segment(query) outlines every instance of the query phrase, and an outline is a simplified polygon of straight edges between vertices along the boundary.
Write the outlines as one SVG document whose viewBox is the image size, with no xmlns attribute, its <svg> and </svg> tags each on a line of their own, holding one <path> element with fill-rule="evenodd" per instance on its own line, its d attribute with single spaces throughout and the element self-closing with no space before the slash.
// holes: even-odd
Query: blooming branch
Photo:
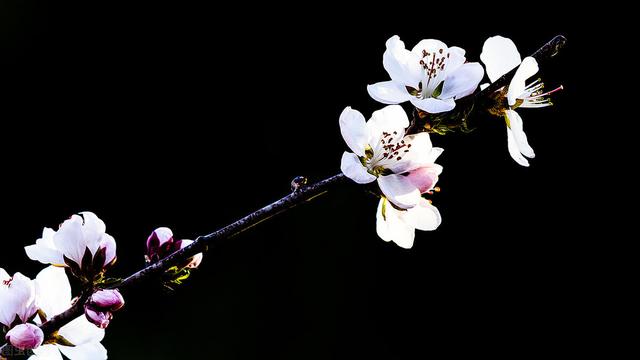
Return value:
<svg viewBox="0 0 640 360">
<path fill-rule="evenodd" d="M 202 254 L 218 242 L 235 236 L 281 213 L 315 198 L 344 183 L 378 184 L 377 233 L 384 241 L 393 241 L 404 249 L 412 246 L 416 230 L 435 230 L 441 223 L 440 212 L 423 196 L 439 189 L 435 186 L 443 167 L 434 162 L 443 150 L 432 145 L 429 133 L 446 133 L 449 129 L 466 128 L 466 118 L 474 109 L 481 108 L 496 116 L 504 116 L 507 126 L 509 154 L 522 165 L 529 163 L 521 156 L 533 157 L 533 150 L 528 146 L 519 115 L 514 110 L 518 107 L 540 107 L 549 104 L 539 82 L 526 85 L 525 81 L 538 70 L 538 65 L 554 57 L 567 41 L 559 35 L 521 61 L 519 54 L 510 54 L 503 47 L 516 48 L 508 39 L 496 37 L 488 39 L 482 56 L 491 84 L 476 92 L 484 73 L 480 63 L 467 63 L 464 50 L 432 39 L 420 41 L 412 51 L 406 50 L 397 35 L 388 40 L 383 63 L 392 80 L 368 86 L 368 91 L 375 100 L 390 105 L 373 113 L 368 122 L 361 113 L 346 107 L 339 120 L 341 132 L 351 152 L 343 153 L 341 173 L 311 184 L 301 177 L 294 179 L 290 194 L 216 231 L 193 240 L 176 240 L 168 228 L 157 228 L 147 241 L 147 266 L 122 280 L 108 281 L 104 274 L 117 262 L 115 240 L 107 234 L 105 224 L 92 213 L 86 212 L 71 217 L 56 231 L 47 228 L 35 244 L 25 248 L 29 258 L 52 265 L 41 271 L 34 281 L 18 273 L 11 277 L 0 267 L 0 330 L 5 330 L 7 343 L 0 348 L 0 359 L 36 355 L 34 359 L 65 356 L 72 358 L 106 358 L 106 350 L 99 342 L 114 313 L 126 303 L 121 293 L 139 282 L 171 275 L 177 283 L 202 261 Z M 84 289 L 72 301 L 67 272 L 81 280 Z M 416 107 L 412 121 L 398 103 L 409 102 Z"/>
</svg>

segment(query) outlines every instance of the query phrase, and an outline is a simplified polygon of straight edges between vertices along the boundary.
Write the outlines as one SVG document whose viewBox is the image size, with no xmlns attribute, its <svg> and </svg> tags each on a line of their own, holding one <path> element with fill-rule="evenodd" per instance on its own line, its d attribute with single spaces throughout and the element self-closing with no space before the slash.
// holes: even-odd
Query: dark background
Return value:
<svg viewBox="0 0 640 360">
<path fill-rule="evenodd" d="M 43 266 L 27 259 L 21 247 L 34 243 L 44 226 L 53 227 L 76 211 L 91 210 L 101 217 L 118 243 L 119 265 L 111 274 L 120 277 L 142 267 L 145 238 L 157 226 L 171 226 L 177 237 L 192 238 L 212 231 L 288 193 L 291 178 L 303 174 L 315 181 L 338 172 L 341 153 L 346 149 L 339 132 L 338 115 L 348 104 L 368 115 L 382 106 L 368 97 L 365 85 L 389 79 L 381 64 L 386 39 L 398 33 L 409 48 L 422 38 L 437 38 L 466 49 L 469 61 L 478 61 L 484 39 L 497 33 L 512 38 L 525 56 L 559 33 L 569 38 L 567 49 L 540 71 L 548 87 L 564 84 L 552 108 L 521 110 L 526 132 L 537 155 L 528 169 L 518 166 L 508 155 L 503 120 L 486 117 L 475 118 L 477 130 L 469 135 L 432 136 L 435 144 L 445 148 L 439 194 L 432 198 L 444 217 L 441 227 L 435 232 L 419 232 L 410 252 L 379 239 L 375 232 L 376 200 L 352 187 L 343 188 L 263 224 L 211 250 L 188 283 L 170 296 L 151 283 L 126 293 L 127 307 L 115 317 L 103 342 L 112 359 L 156 358 L 259 359 L 406 359 L 437 354 L 470 355 L 574 354 L 598 346 L 587 335 L 595 320 L 592 283 L 598 279 L 600 262 L 592 256 L 597 246 L 583 234 L 595 230 L 600 169 L 595 163 L 585 169 L 582 159 L 600 151 L 584 130 L 591 119 L 584 109 L 585 74 L 598 70 L 577 58 L 592 46 L 584 29 L 569 24 L 576 15 L 568 12 L 540 13 L 499 6 L 486 11 L 455 4 L 424 5 L 408 3 L 380 6 L 328 9 L 319 3 L 305 7 L 245 4 L 243 11 L 188 3 L 79 2 L 59 4 L 1 0 L 0 5 L 0 77 L 1 161 L 3 182 L 0 267 L 34 277 Z"/>
</svg>

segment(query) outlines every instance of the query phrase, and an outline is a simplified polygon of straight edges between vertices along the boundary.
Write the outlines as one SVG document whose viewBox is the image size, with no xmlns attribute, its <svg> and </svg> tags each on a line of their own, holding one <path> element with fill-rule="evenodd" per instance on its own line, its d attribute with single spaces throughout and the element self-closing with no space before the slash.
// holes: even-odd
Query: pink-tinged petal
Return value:
<svg viewBox="0 0 640 360">
<path fill-rule="evenodd" d="M 411 97 L 406 88 L 403 84 L 398 83 L 394 81 L 387 81 L 381 82 L 367 86 L 367 90 L 370 96 L 375 100 L 384 104 L 397 104 L 408 101 Z"/>
<path fill-rule="evenodd" d="M 520 96 L 524 93 L 526 86 L 526 80 L 537 73 L 539 69 L 537 62 L 533 57 L 528 57 L 523 60 L 511 81 L 507 93 L 507 97 L 509 105 L 512 106 L 515 104 L 519 96 Z"/>
<path fill-rule="evenodd" d="M 344 140 L 350 149 L 359 156 L 365 156 L 365 149 L 368 143 L 369 138 L 369 134 L 364 116 L 359 111 L 355 110 L 350 107 L 346 107 L 341 114 L 339 120 L 340 130 Z"/>
<path fill-rule="evenodd" d="M 518 66 L 521 62 L 521 56 L 512 40 L 499 36 L 495 36 L 487 39 L 484 44 L 482 52 L 480 56 L 481 61 L 485 64 L 487 75 L 492 83 L 502 76 Z"/>
<path fill-rule="evenodd" d="M 392 241 L 402 248 L 408 249 L 412 247 L 415 236 L 415 232 L 414 228 L 406 223 L 400 216 L 400 211 L 396 209 L 383 197 L 380 201 L 377 209 L 376 220 L 376 230 L 379 237 L 386 242 Z"/>
<path fill-rule="evenodd" d="M 15 347 L 22 350 L 31 350 L 40 346 L 44 340 L 44 333 L 38 326 L 31 324 L 19 324 L 7 332 L 5 339 Z"/>
<path fill-rule="evenodd" d="M 383 66 L 393 81 L 417 89 L 422 77 L 423 70 L 419 63 L 421 57 L 416 55 L 405 48 L 404 42 L 396 35 L 387 40 L 386 45 L 386 50 L 383 56 Z"/>
<path fill-rule="evenodd" d="M 102 311 L 109 311 L 114 312 L 120 310 L 124 306 L 125 302 L 123 297 L 117 289 L 113 290 L 109 289 L 105 289 L 94 292 L 90 299 L 89 304 L 95 309 Z"/>
<path fill-rule="evenodd" d="M 428 98 L 424 99 L 412 98 L 410 100 L 413 105 L 418 108 L 422 110 L 432 114 L 444 112 L 452 110 L 455 108 L 455 102 L 452 98 L 441 100 L 442 99 Z"/>
<path fill-rule="evenodd" d="M 103 311 L 96 308 L 90 305 L 85 305 L 85 316 L 88 321 L 96 326 L 100 329 L 106 329 L 113 317 L 113 314 L 109 311 Z"/>
<path fill-rule="evenodd" d="M 341 164 L 341 171 L 348 177 L 357 183 L 362 184 L 370 183 L 376 180 L 376 176 L 373 175 L 367 172 L 367 170 L 362 164 L 359 159 L 357 155 L 348 152 L 344 152 L 342 157 Z"/>
<path fill-rule="evenodd" d="M 442 170 L 442 166 L 435 164 L 429 164 L 417 169 L 410 171 L 406 177 L 412 185 L 419 189 L 420 193 L 425 193 L 432 190 L 438 180 L 438 176 Z"/>
<path fill-rule="evenodd" d="M 404 176 L 395 174 L 387 175 L 378 177 L 378 184 L 385 197 L 394 204 L 399 207 L 405 209 L 410 208 L 418 204 L 421 198 L 419 190 Z"/>
</svg>

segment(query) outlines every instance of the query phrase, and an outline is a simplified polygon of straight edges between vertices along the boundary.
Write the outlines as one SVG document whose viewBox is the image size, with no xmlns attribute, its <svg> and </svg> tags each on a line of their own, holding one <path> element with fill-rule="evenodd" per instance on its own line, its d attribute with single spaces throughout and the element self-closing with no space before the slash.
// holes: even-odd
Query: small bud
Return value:
<svg viewBox="0 0 640 360">
<path fill-rule="evenodd" d="M 183 267 L 183 268 L 187 268 L 194 269 L 200 266 L 201 263 L 203 258 L 203 253 L 199 253 L 188 259 L 186 263 Z M 192 244 L 194 240 L 186 240 L 186 239 L 181 241 L 181 249 L 186 247 Z"/>
<path fill-rule="evenodd" d="M 89 305 L 94 309 L 99 311 L 108 312 L 114 312 L 120 310 L 124 306 L 125 302 L 123 297 L 118 290 L 99 290 L 92 295 L 89 301 Z"/>
<path fill-rule="evenodd" d="M 160 227 L 153 231 L 151 235 L 148 237 L 146 247 L 146 257 L 148 262 L 156 262 L 176 251 L 179 250 L 179 244 L 174 240 L 172 231 L 166 227 Z"/>
<path fill-rule="evenodd" d="M 85 307 L 85 316 L 88 321 L 100 328 L 103 329 L 107 328 L 110 322 L 113 317 L 112 313 L 109 311 L 100 311 L 88 303 Z"/>
<path fill-rule="evenodd" d="M 38 326 L 31 324 L 21 324 L 16 326 L 7 333 L 5 338 L 12 345 L 17 348 L 21 350 L 29 350 L 34 349 L 38 347 L 43 343 L 44 339 L 44 335 L 42 330 Z"/>
</svg>

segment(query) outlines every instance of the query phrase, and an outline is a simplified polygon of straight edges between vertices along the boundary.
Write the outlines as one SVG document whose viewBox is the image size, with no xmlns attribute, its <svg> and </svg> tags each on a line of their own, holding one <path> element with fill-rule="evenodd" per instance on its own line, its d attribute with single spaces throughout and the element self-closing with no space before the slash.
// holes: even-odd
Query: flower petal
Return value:
<svg viewBox="0 0 640 360">
<path fill-rule="evenodd" d="M 473 93 L 477 88 L 484 75 L 484 71 L 482 67 L 479 63 L 476 62 L 472 63 L 467 63 L 459 67 L 459 69 L 448 76 L 444 82 L 443 90 L 439 97 L 439 98 L 444 99 L 452 98 L 459 99 Z"/>
<path fill-rule="evenodd" d="M 449 56 L 446 62 L 446 68 L 447 78 L 451 74 L 458 70 L 460 66 L 464 64 L 466 60 L 465 55 L 465 50 L 459 47 L 454 46 L 449 48 Z"/>
<path fill-rule="evenodd" d="M 380 82 L 367 86 L 367 90 L 370 96 L 375 100 L 382 103 L 387 104 L 398 104 L 409 100 L 411 96 L 403 85 L 394 81 L 386 81 L 384 82 Z"/>
<path fill-rule="evenodd" d="M 539 69 L 537 62 L 533 57 L 528 57 L 523 60 L 511 81 L 508 89 L 507 96 L 508 102 L 511 107 L 515 104 L 518 97 L 523 94 L 526 86 L 526 80 L 537 73 Z"/>
<path fill-rule="evenodd" d="M 31 245 L 24 248 L 27 255 L 31 260 L 38 261 L 44 264 L 64 265 L 63 255 L 60 251 L 37 244 Z"/>
<path fill-rule="evenodd" d="M 82 229 L 85 246 L 89 248 L 92 254 L 95 254 L 99 246 L 100 241 L 103 233 L 104 234 L 106 230 L 105 223 L 100 219 L 92 212 L 85 211 L 78 214 L 83 217 L 83 224 Z"/>
<path fill-rule="evenodd" d="M 85 344 L 73 347 L 61 346 L 59 348 L 64 355 L 70 359 L 75 360 L 103 360 L 107 359 L 107 350 L 101 343 L 97 342 L 93 342 L 89 343 L 85 343 Z"/>
<path fill-rule="evenodd" d="M 421 58 L 406 49 L 404 44 L 396 34 L 386 41 L 386 50 L 383 56 L 383 66 L 388 73 L 392 80 L 403 85 L 417 88 L 422 78 L 422 69 L 419 63 Z"/>
<path fill-rule="evenodd" d="M 508 151 L 511 156 L 516 162 L 522 166 L 528 167 L 529 163 L 525 157 L 521 154 L 518 146 L 514 137 L 513 132 L 509 127 L 507 127 Z"/>
<path fill-rule="evenodd" d="M 66 220 L 54 236 L 54 243 L 56 248 L 60 250 L 63 254 L 65 256 L 78 264 L 81 264 L 82 258 L 86 249 L 86 245 L 84 241 L 82 228 L 83 218 L 77 215 L 73 215 L 70 219 Z"/>
<path fill-rule="evenodd" d="M 105 330 L 99 328 L 92 324 L 82 315 L 60 329 L 59 334 L 63 336 L 72 343 L 78 346 L 90 343 L 98 343 L 104 338 Z"/>
<path fill-rule="evenodd" d="M 376 220 L 376 230 L 379 237 L 385 241 L 394 241 L 399 246 L 406 249 L 411 248 L 414 242 L 415 232 L 414 228 L 403 221 L 398 214 L 400 211 L 396 209 L 383 197 L 380 201 L 377 209 Z"/>
<path fill-rule="evenodd" d="M 518 66 L 521 62 L 521 56 L 512 40 L 501 36 L 495 36 L 487 39 L 484 44 L 482 52 L 480 56 L 481 61 L 485 64 L 487 74 L 491 82 L 495 81 L 503 75 Z"/>
<path fill-rule="evenodd" d="M 49 266 L 41 271 L 36 277 L 35 281 L 36 301 L 36 305 L 46 313 L 49 318 L 59 314 L 68 309 L 71 305 L 72 294 L 70 284 L 64 269 L 53 266 Z"/>
<path fill-rule="evenodd" d="M 404 209 L 411 208 L 418 204 L 421 198 L 419 190 L 404 176 L 395 174 L 383 176 L 378 177 L 378 184 L 381 190 L 388 199 L 397 206 Z"/>
<path fill-rule="evenodd" d="M 357 155 L 348 152 L 344 152 L 342 157 L 341 164 L 341 171 L 348 177 L 355 182 L 360 184 L 364 184 L 372 182 L 376 180 L 375 176 L 367 172 L 367 170 L 362 164 L 359 159 Z"/>
<path fill-rule="evenodd" d="M 391 133 L 396 132 L 396 137 L 400 137 L 404 136 L 405 130 L 409 125 L 409 120 L 403 108 L 399 105 L 389 105 L 379 110 L 374 111 L 371 118 L 366 124 L 369 131 L 369 139 L 368 143 L 376 147 L 380 142 L 383 132 Z"/>
<path fill-rule="evenodd" d="M 513 133 L 514 139 L 519 150 L 523 155 L 529 158 L 534 158 L 535 156 L 534 151 L 528 143 L 527 137 L 523 129 L 523 122 L 521 117 L 516 111 L 512 110 L 507 110 L 506 115 L 509 121 L 510 127 Z"/>
<path fill-rule="evenodd" d="M 413 105 L 418 108 L 422 110 L 432 114 L 449 111 L 455 108 L 455 101 L 451 98 L 443 100 L 439 99 L 431 98 L 422 99 L 414 98 L 409 99 Z"/>
<path fill-rule="evenodd" d="M 428 156 L 432 150 L 432 145 L 429 134 L 424 132 L 412 135 L 408 135 L 403 138 L 406 144 L 411 146 L 406 153 L 403 153 L 401 161 L 392 162 L 384 166 L 396 174 L 404 173 L 425 165 L 430 162 Z"/>
<path fill-rule="evenodd" d="M 404 215 L 403 218 L 406 223 L 416 229 L 424 231 L 431 231 L 436 229 L 441 223 L 441 216 L 437 208 L 429 203 L 426 199 L 422 198 L 419 204 L 413 208 L 409 209 Z"/>
<path fill-rule="evenodd" d="M 58 346 L 49 344 L 45 344 L 33 350 L 34 354 L 27 360 L 63 360 L 63 358 L 59 350 L 58 351 Z"/>
<path fill-rule="evenodd" d="M 354 110 L 350 107 L 346 107 L 341 114 L 339 119 L 340 129 L 342 135 L 346 143 L 353 152 L 360 156 L 365 156 L 365 148 L 369 138 L 369 134 L 366 125 L 365 117 L 358 111 Z"/>
</svg>

